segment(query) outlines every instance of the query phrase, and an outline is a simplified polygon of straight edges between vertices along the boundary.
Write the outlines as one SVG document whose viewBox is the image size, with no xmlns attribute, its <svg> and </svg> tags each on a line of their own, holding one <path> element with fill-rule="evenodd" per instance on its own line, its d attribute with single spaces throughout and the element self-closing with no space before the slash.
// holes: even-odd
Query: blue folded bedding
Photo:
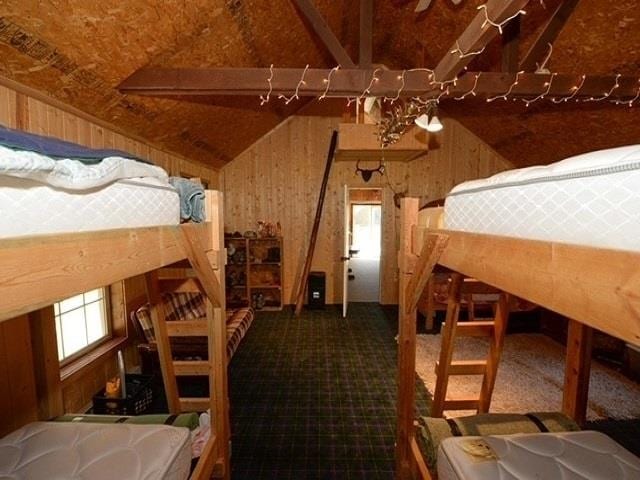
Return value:
<svg viewBox="0 0 640 480">
<path fill-rule="evenodd" d="M 0 144 L 8 148 L 15 150 L 23 150 L 35 152 L 56 159 L 74 159 L 86 164 L 96 164 L 108 157 L 119 157 L 132 159 L 146 163 L 150 163 L 145 160 L 131 155 L 122 151 L 109 149 L 95 149 L 89 148 L 73 143 L 50 137 L 33 134 L 22 131 L 11 129 L 0 125 Z"/>
<path fill-rule="evenodd" d="M 205 195 L 204 188 L 199 184 L 184 178 L 178 177 L 169 177 L 169 182 L 178 192 L 180 200 L 180 215 L 182 220 L 187 220 L 198 223 L 204 222 L 205 218 L 205 210 L 204 205 Z"/>
</svg>

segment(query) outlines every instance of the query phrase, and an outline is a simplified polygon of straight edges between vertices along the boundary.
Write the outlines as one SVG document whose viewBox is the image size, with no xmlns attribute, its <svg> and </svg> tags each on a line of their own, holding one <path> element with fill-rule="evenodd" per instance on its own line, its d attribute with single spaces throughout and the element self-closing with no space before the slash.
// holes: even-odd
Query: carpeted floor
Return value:
<svg viewBox="0 0 640 480">
<path fill-rule="evenodd" d="M 323 311 L 305 311 L 300 318 L 293 318 L 290 311 L 270 313 L 260 312 L 233 358 L 229 368 L 232 434 L 232 480 L 291 479 L 393 479 L 396 411 L 396 345 L 397 317 L 395 308 L 383 309 L 375 304 L 350 304 L 348 319 L 342 319 L 338 308 L 329 307 Z M 601 420 L 589 423 L 586 428 L 603 431 L 634 453 L 640 456 L 640 419 L 626 420 Z M 422 381 L 416 376 L 418 413 L 428 413 L 429 397 Z M 202 385 L 189 382 L 186 389 L 193 395 L 207 395 Z M 160 385 L 153 411 L 167 411 Z M 528 387 L 528 396 L 541 389 Z"/>
<path fill-rule="evenodd" d="M 290 311 L 259 314 L 232 361 L 229 372 L 232 430 L 232 479 L 392 479 L 395 435 L 396 360 L 395 325 L 376 304 L 352 303 L 349 308 L 348 319 L 342 319 L 338 310 L 330 307 L 323 311 L 307 311 L 299 318 L 292 318 Z M 423 412 L 426 408 L 427 393 L 419 382 L 418 405 Z"/>
<path fill-rule="evenodd" d="M 512 412 L 553 411 L 560 409 L 564 377 L 564 348 L 543 334 L 516 334 L 507 335 L 491 405 L 491 412 Z M 589 420 L 610 419 L 627 419 L 640 417 L 640 385 L 598 362 L 593 360 L 590 384 L 587 416 Z M 416 370 L 429 390 L 433 391 L 435 384 L 434 366 L 440 349 L 441 335 L 419 335 L 417 341 L 417 359 Z M 486 358 L 488 338 L 457 338 L 454 354 L 455 359 L 479 359 Z M 481 382 L 481 376 L 452 376 L 450 380 L 448 392 L 449 396 L 467 398 L 477 396 Z M 457 415 L 461 412 L 449 412 L 450 415 Z"/>
</svg>

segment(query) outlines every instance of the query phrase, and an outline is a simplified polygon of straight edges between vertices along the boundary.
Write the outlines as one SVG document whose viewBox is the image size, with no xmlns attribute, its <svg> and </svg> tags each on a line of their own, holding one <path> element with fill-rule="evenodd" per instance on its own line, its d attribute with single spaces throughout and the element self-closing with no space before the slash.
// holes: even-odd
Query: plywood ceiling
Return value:
<svg viewBox="0 0 640 480">
<path fill-rule="evenodd" d="M 120 94 L 115 87 L 130 74 L 143 66 L 184 67 L 206 67 L 227 66 L 329 67 L 334 65 L 330 55 L 301 18 L 290 0 L 44 0 L 4 0 L 0 5 L 0 74 L 45 92 L 76 107 L 151 140 L 168 149 L 219 168 L 304 105 L 307 100 L 286 104 L 274 101 L 264 106 L 254 97 L 206 97 L 182 101 L 138 97 Z M 516 165 L 545 164 L 580 152 L 638 142 L 640 138 L 640 109 L 603 104 L 552 104 L 539 102 L 528 108 L 511 102 L 456 102 L 450 99 L 442 104 L 443 111 L 454 117 Z M 636 0 L 582 0 L 557 40 L 549 64 L 552 70 L 564 73 L 639 74 L 640 20 Z M 374 15 L 374 61 L 395 68 L 435 65 L 470 21 L 482 1 L 465 0 L 458 6 L 447 0 L 434 0 L 430 9 L 420 15 L 414 14 L 415 0 L 377 0 Z M 349 53 L 357 60 L 358 1 L 354 0 L 313 0 Z M 532 0 L 522 23 L 520 52 L 524 54 L 539 28 L 557 7 L 560 0 Z M 498 71 L 500 67 L 500 44 L 495 41 L 469 68 Z"/>
</svg>

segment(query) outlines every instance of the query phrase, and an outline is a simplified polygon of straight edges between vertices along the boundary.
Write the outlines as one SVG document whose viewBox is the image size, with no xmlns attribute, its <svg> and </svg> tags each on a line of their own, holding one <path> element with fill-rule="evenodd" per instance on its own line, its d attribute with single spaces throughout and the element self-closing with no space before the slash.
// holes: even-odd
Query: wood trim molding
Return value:
<svg viewBox="0 0 640 480">
<path fill-rule="evenodd" d="M 127 341 L 127 337 L 115 337 L 106 341 L 85 355 L 78 359 L 69 363 L 60 369 L 60 377 L 62 389 L 72 383 L 96 362 L 113 353 L 118 349 L 124 347 Z"/>
</svg>

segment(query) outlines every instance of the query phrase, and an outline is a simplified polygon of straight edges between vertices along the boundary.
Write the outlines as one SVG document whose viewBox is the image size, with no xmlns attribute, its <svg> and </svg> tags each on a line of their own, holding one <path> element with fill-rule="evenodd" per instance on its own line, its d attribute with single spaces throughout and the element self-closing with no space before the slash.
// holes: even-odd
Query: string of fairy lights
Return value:
<svg viewBox="0 0 640 480">
<path fill-rule="evenodd" d="M 400 100 L 406 85 L 406 73 L 421 72 L 425 74 L 425 94 L 411 97 L 407 100 L 403 100 L 401 105 L 389 109 L 386 116 L 380 120 L 380 141 L 383 147 L 395 143 L 416 118 L 425 113 L 433 114 L 442 98 L 451 96 L 451 86 L 457 86 L 460 76 L 466 74 L 468 67 L 464 67 L 460 75 L 451 79 L 439 80 L 435 78 L 436 74 L 435 70 L 427 68 L 406 69 L 397 75 L 398 87 L 395 96 L 383 96 L 382 101 L 393 105 Z M 617 74 L 611 88 L 600 95 L 583 98 L 578 97 L 587 79 L 587 75 L 581 75 L 578 83 L 569 89 L 570 95 L 560 97 L 550 94 L 557 72 L 550 72 L 544 68 L 554 48 L 549 43 L 549 51 L 542 63 L 538 65 L 538 74 L 549 76 L 543 84 L 543 91 L 534 97 L 516 96 L 511 94 L 519 83 L 524 71 L 515 73 L 513 82 L 505 92 L 485 99 L 488 104 L 498 100 L 522 101 L 526 107 L 547 98 L 556 104 L 572 101 L 579 102 L 596 102 L 611 101 L 615 104 L 631 107 L 640 100 L 640 78 L 638 82 L 638 88 L 633 98 L 623 100 L 610 98 L 620 86 L 619 80 L 621 75 Z M 499 22 L 490 17 L 487 4 L 476 7 L 485 16 L 480 28 L 495 28 L 501 36 L 506 25 L 517 17 L 526 15 L 526 10 L 520 10 Z M 358 104 L 368 97 L 380 79 L 381 68 L 375 68 L 367 86 L 360 95 L 347 98 L 347 105 L 357 102 Z M 277 96 L 287 105 L 300 97 L 300 89 L 306 85 L 305 79 L 310 65 L 306 65 L 292 95 L 288 96 L 281 94 Z M 486 46 L 476 50 L 465 51 L 457 40 L 455 46 L 449 53 L 456 56 L 460 59 L 475 57 L 483 53 Z M 331 92 L 332 77 L 341 67 L 336 66 L 329 70 L 328 75 L 323 79 L 324 91 L 318 98 L 319 101 L 332 97 Z M 261 106 L 269 103 L 273 93 L 274 68 L 272 64 L 269 68 L 269 76 L 267 80 L 267 92 L 259 97 Z M 478 86 L 482 73 L 475 73 L 472 87 L 467 92 L 451 98 L 460 101 L 470 96 L 476 97 Z M 546 8 L 543 0 L 539 0 L 541 7 Z"/>
</svg>

